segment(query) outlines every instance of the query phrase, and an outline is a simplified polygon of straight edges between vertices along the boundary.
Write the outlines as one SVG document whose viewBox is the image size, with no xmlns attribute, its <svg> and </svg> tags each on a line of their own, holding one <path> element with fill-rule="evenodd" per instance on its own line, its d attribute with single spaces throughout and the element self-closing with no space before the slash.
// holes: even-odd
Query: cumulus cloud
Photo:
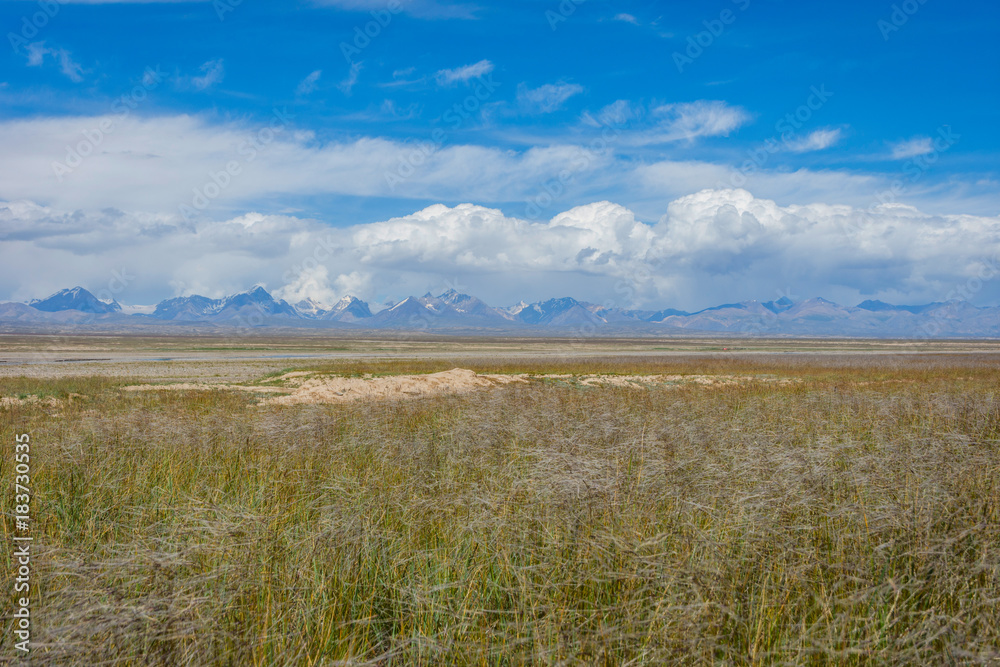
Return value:
<svg viewBox="0 0 1000 667">
<path fill-rule="evenodd" d="M 546 275 L 543 284 L 567 284 L 566 275 L 581 282 L 576 294 L 593 298 L 612 296 L 610 286 L 634 283 L 635 298 L 647 304 L 662 303 L 690 307 L 720 299 L 766 297 L 778 287 L 792 286 L 801 294 L 847 297 L 888 292 L 926 299 L 939 298 L 973 266 L 991 259 L 980 248 L 995 248 L 1000 236 L 1000 219 L 963 216 L 929 216 L 902 205 L 884 205 L 865 211 L 846 206 L 817 205 L 780 207 L 773 201 L 755 198 L 745 190 L 709 190 L 676 199 L 656 224 L 642 223 L 626 208 L 606 201 L 574 208 L 540 224 L 505 216 L 500 211 L 467 205 L 451 208 L 435 206 L 406 217 L 356 228 L 350 245 L 358 262 L 384 270 L 433 266 L 462 274 Z"/>
<path fill-rule="evenodd" d="M 328 267 L 318 264 L 301 267 L 298 271 L 290 271 L 291 281 L 273 292 L 274 298 L 282 298 L 293 304 L 309 299 L 325 307 L 335 304 L 339 299 L 339 293 L 331 286 Z"/>
<path fill-rule="evenodd" d="M 475 78 L 485 76 L 494 70 L 494 64 L 488 60 L 484 59 L 476 63 L 452 69 L 442 69 L 435 73 L 435 80 L 440 87 L 448 86 L 457 83 L 463 83 Z"/>
<path fill-rule="evenodd" d="M 334 281 L 334 285 L 335 293 L 344 296 L 356 296 L 360 294 L 372 294 L 373 276 L 371 273 L 358 271 L 356 270 L 346 274 L 340 274 Z"/>
<path fill-rule="evenodd" d="M 866 209 L 826 204 L 782 206 L 739 189 L 701 191 L 675 199 L 655 222 L 641 221 L 629 208 L 607 201 L 574 207 L 539 223 L 475 204 L 433 205 L 406 216 L 338 229 L 314 220 L 250 213 L 219 222 L 182 223 L 168 216 L 119 211 L 68 212 L 25 201 L 0 203 L 0 284 L 8 286 L 7 298 L 25 299 L 78 283 L 100 289 L 117 270 L 136 276 L 122 302 L 146 303 L 170 296 L 164 286 L 179 294 L 198 292 L 214 297 L 262 282 L 285 299 L 312 298 L 328 305 L 348 292 L 374 302 L 457 284 L 497 305 L 564 294 L 622 306 L 697 308 L 733 300 L 774 297 L 776 288 L 851 303 L 867 298 L 915 302 L 937 300 L 994 261 L 1000 242 L 1000 218 L 962 215 L 935 216 L 901 204 L 879 204 Z M 986 303 L 1000 296 L 997 285 L 987 284 L 978 296 Z"/>
</svg>

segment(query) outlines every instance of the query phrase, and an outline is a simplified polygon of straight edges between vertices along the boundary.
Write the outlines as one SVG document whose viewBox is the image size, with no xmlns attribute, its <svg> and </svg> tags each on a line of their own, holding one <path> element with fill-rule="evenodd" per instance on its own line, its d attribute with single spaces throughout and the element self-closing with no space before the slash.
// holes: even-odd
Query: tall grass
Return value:
<svg viewBox="0 0 1000 667">
<path fill-rule="evenodd" d="M 34 662 L 41 664 L 285 665 L 354 664 L 984 664 L 1000 660 L 1000 400 L 995 367 L 896 359 L 876 369 L 835 359 L 825 365 L 763 360 L 745 371 L 806 377 L 802 384 L 653 390 L 577 389 L 540 383 L 507 386 L 490 392 L 398 402 L 262 408 L 241 392 L 123 393 L 106 380 L 76 381 L 73 391 L 88 395 L 54 407 L 30 404 L 4 412 L 0 485 L 11 498 L 13 431 L 28 430 L 33 436 L 36 556 Z M 607 360 L 586 372 L 634 368 L 635 360 Z M 706 372 L 714 363 L 691 361 L 661 371 Z M 494 360 L 481 368 L 531 370 L 529 362 Z M 4 576 L 12 572 L 9 550 L 4 550 Z M 365 365 L 363 373 L 400 369 Z M 49 382 L 45 391 L 71 393 Z"/>
</svg>

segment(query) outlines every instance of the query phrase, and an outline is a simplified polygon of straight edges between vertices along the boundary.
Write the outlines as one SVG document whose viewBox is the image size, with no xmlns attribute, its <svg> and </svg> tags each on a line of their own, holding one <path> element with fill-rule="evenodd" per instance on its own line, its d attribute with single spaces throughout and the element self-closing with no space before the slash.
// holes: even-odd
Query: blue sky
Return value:
<svg viewBox="0 0 1000 667">
<path fill-rule="evenodd" d="M 73 281 L 103 284 L 112 266 L 131 261 L 137 275 L 121 298 L 144 302 L 195 290 L 218 293 L 260 280 L 289 297 L 332 298 L 349 290 L 378 301 L 459 279 L 495 302 L 543 295 L 540 284 L 584 298 L 693 307 L 742 298 L 773 298 L 779 289 L 840 299 L 935 300 L 988 264 L 997 244 L 1000 68 L 1000 5 L 984 2 L 800 2 L 745 0 L 687 3 L 522 0 L 502 3 L 366 0 L 166 2 L 0 2 L 0 20 L 7 36 L 0 75 L 0 201 L 15 202 L 0 223 L 0 256 L 9 253 L 0 298 L 26 298 Z M 303 273 L 302 262 L 325 232 L 337 237 L 337 257 Z M 505 246 L 535 242 L 550 254 L 515 262 Z M 618 206 L 632 222 L 595 217 L 591 206 L 606 200 Z M 413 234 L 439 240 L 451 255 L 416 249 Z M 817 269 L 811 253 L 838 248 L 828 267 Z M 971 295 L 974 301 L 996 301 L 999 293 L 990 283 Z M 574 241 L 547 247 L 541 233 Z M 447 208 L 437 216 L 413 216 L 439 204 Z M 482 234 L 483 219 L 495 220 L 496 235 Z M 621 280 L 642 283 L 622 298 Z M 828 226 L 842 230 L 831 247 Z"/>
</svg>

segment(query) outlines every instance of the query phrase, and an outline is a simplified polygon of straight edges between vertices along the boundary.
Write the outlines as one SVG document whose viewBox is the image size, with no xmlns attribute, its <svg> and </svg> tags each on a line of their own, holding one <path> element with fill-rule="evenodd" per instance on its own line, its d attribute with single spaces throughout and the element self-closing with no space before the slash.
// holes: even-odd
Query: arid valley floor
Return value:
<svg viewBox="0 0 1000 667">
<path fill-rule="evenodd" d="M 278 337 L 0 335 L 0 487 L 7 500 L 15 497 L 15 436 L 28 433 L 31 442 L 32 664 L 224 665 L 815 664 L 998 664 L 1000 648 L 1000 342 L 704 339 L 532 339 L 312 335 Z M 2 585 L 13 591 L 16 568 L 12 548 L 5 548 Z M 2 524 L 8 546 L 16 532 L 10 499 Z M 11 617 L 7 616 L 3 658 L 13 657 Z"/>
</svg>

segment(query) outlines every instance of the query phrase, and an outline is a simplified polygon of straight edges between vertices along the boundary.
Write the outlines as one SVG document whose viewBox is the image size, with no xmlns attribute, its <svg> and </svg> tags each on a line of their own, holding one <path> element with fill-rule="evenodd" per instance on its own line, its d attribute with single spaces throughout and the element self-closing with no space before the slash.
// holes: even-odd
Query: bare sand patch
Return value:
<svg viewBox="0 0 1000 667">
<path fill-rule="evenodd" d="M 336 377 L 316 377 L 305 380 L 289 395 L 272 398 L 265 402 L 274 404 L 331 403 L 362 399 L 388 399 L 411 398 L 444 394 L 465 393 L 517 382 L 528 382 L 525 375 L 482 375 L 470 370 L 456 368 L 448 371 L 422 375 L 406 375 L 352 378 Z"/>
<path fill-rule="evenodd" d="M 661 379 L 664 376 L 629 376 L 607 375 L 596 375 L 592 376 L 581 376 L 578 383 L 588 386 L 606 386 L 619 387 L 642 388 L 655 384 L 661 384 L 665 381 Z"/>
<path fill-rule="evenodd" d="M 786 378 L 782 379 L 774 377 L 723 375 L 582 375 L 576 376 L 576 381 L 582 385 L 594 387 L 611 387 L 644 388 L 686 385 L 697 385 L 709 387 L 725 387 L 746 384 L 752 382 L 766 382 L 780 384 L 788 384 L 799 380 Z M 555 378 L 559 379 L 575 377 L 570 375 L 547 375 L 543 378 Z"/>
<path fill-rule="evenodd" d="M 196 391 L 231 390 L 278 395 L 263 399 L 262 404 L 286 405 L 335 403 L 357 400 L 393 400 L 466 393 L 516 383 L 551 380 L 592 388 L 610 387 L 643 389 L 675 387 L 689 385 L 720 388 L 757 381 L 786 384 L 797 380 L 752 376 L 718 375 L 616 375 L 606 374 L 584 375 L 562 374 L 479 374 L 471 370 L 456 368 L 448 371 L 427 374 L 345 377 L 302 371 L 291 372 L 263 381 L 280 384 L 274 386 L 196 383 L 182 383 L 155 385 L 134 385 L 123 388 L 127 391 Z"/>
<path fill-rule="evenodd" d="M 305 371 L 296 371 L 287 373 L 275 379 L 277 381 L 281 382 L 286 385 L 293 386 L 300 386 L 308 378 L 315 375 L 315 372 Z"/>
</svg>

